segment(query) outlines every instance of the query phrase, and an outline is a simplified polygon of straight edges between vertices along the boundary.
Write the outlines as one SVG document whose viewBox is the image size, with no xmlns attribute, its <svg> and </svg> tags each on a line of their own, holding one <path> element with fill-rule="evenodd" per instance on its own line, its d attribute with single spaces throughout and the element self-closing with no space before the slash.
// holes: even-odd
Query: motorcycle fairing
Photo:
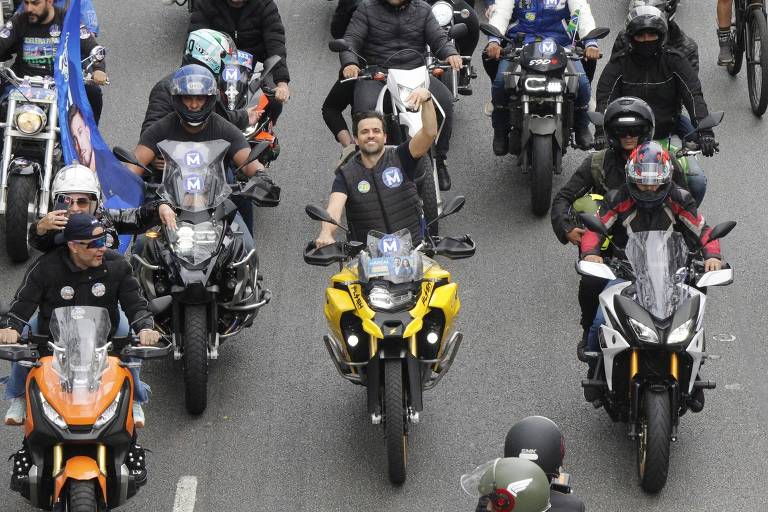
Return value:
<svg viewBox="0 0 768 512">
<path fill-rule="evenodd" d="M 688 387 L 688 393 L 691 394 L 702 362 L 705 348 L 704 345 L 704 330 L 699 330 L 691 341 L 685 351 L 692 357 L 691 374 Z"/>
<path fill-rule="evenodd" d="M 405 70 L 392 68 L 388 69 L 387 84 L 380 92 L 377 100 L 376 111 L 384 114 L 384 102 L 386 94 L 390 94 L 392 105 L 392 112 L 397 114 L 399 124 L 406 127 L 409 137 L 413 137 L 422 127 L 421 115 L 420 111 L 410 112 L 400 97 L 398 85 L 412 89 L 422 86 L 429 89 L 430 78 L 425 65 L 411 70 Z M 437 138 L 439 138 L 445 123 L 445 110 L 433 97 L 433 103 L 438 116 L 438 133 Z"/>
<path fill-rule="evenodd" d="M 599 339 L 604 361 L 604 367 L 608 389 L 613 392 L 613 384 L 612 380 L 614 358 L 620 353 L 630 348 L 629 344 L 624 338 L 620 332 L 605 325 L 601 325 L 599 332 Z"/>
</svg>

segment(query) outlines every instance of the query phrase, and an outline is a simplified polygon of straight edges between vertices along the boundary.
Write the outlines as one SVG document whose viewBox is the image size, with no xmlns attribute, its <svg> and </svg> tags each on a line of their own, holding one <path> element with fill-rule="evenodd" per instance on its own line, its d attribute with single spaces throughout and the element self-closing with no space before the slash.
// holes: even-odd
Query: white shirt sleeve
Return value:
<svg viewBox="0 0 768 512">
<path fill-rule="evenodd" d="M 506 34 L 508 28 L 510 24 L 511 19 L 515 6 L 515 0 L 496 0 L 496 8 L 489 21 L 489 23 L 498 29 L 502 34 Z"/>
<path fill-rule="evenodd" d="M 579 10 L 579 25 L 578 29 L 579 37 L 582 38 L 595 28 L 596 28 L 596 24 L 588 0 L 568 0 L 568 6 L 571 13 L 573 13 L 577 10 Z"/>
</svg>

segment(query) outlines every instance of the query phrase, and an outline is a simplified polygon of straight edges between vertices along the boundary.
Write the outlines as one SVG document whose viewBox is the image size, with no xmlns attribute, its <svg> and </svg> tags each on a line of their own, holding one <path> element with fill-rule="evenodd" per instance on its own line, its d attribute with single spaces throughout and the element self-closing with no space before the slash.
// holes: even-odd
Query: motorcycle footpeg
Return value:
<svg viewBox="0 0 768 512">
<path fill-rule="evenodd" d="M 585 351 L 584 354 L 588 361 L 590 359 L 594 359 L 596 360 L 602 357 L 602 353 L 597 351 Z"/>
<path fill-rule="evenodd" d="M 716 382 L 714 381 L 698 381 L 694 382 L 694 389 L 716 389 Z"/>
<path fill-rule="evenodd" d="M 590 379 L 583 379 L 581 382 L 581 386 L 584 388 L 597 388 L 601 389 L 607 387 L 606 382 L 602 380 Z"/>
</svg>

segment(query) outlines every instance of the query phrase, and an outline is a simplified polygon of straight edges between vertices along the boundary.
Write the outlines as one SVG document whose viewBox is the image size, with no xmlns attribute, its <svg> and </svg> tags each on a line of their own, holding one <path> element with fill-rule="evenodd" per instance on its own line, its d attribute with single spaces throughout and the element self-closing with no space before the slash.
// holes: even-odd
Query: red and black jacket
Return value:
<svg viewBox="0 0 768 512">
<path fill-rule="evenodd" d="M 681 233 L 689 247 L 703 247 L 704 258 L 721 258 L 720 245 L 718 240 L 710 241 L 709 237 L 712 230 L 706 223 L 703 216 L 697 211 L 696 204 L 691 195 L 685 190 L 676 185 L 673 185 L 663 205 L 653 210 L 640 209 L 624 184 L 621 188 L 611 191 L 606 198 L 607 212 L 600 218 L 619 247 L 626 247 L 628 234 L 633 232 L 674 230 Z M 600 255 L 600 249 L 604 241 L 604 236 L 588 230 L 582 235 L 581 247 L 581 256 Z"/>
</svg>

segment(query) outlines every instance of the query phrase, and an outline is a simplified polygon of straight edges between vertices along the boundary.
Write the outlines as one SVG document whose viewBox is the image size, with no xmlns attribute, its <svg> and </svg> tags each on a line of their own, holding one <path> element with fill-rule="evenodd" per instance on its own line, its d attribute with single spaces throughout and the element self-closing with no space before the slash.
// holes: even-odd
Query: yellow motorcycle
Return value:
<svg viewBox="0 0 768 512">
<path fill-rule="evenodd" d="M 323 266 L 339 263 L 340 271 L 332 277 L 326 292 L 324 312 L 331 332 L 323 340 L 336 368 L 343 378 L 367 388 L 367 405 L 372 423 L 384 425 L 389 477 L 394 484 L 402 484 L 406 477 L 409 425 L 418 423 L 423 406 L 423 391 L 434 388 L 451 367 L 462 341 L 462 334 L 455 330 L 454 322 L 460 308 L 457 284 L 451 282 L 451 275 L 430 257 L 439 255 L 454 259 L 471 257 L 475 252 L 475 244 L 469 236 L 440 238 L 427 236 L 418 246 L 413 247 L 410 232 L 406 229 L 391 234 L 369 231 L 366 243 L 347 241 L 317 248 L 312 241 L 305 250 L 304 259 L 308 264 Z M 327 211 L 309 204 L 305 210 L 312 219 L 331 223 L 350 233 L 332 219 Z M 464 204 L 464 197 L 458 196 L 449 201 L 435 222 L 460 210 Z"/>
</svg>

